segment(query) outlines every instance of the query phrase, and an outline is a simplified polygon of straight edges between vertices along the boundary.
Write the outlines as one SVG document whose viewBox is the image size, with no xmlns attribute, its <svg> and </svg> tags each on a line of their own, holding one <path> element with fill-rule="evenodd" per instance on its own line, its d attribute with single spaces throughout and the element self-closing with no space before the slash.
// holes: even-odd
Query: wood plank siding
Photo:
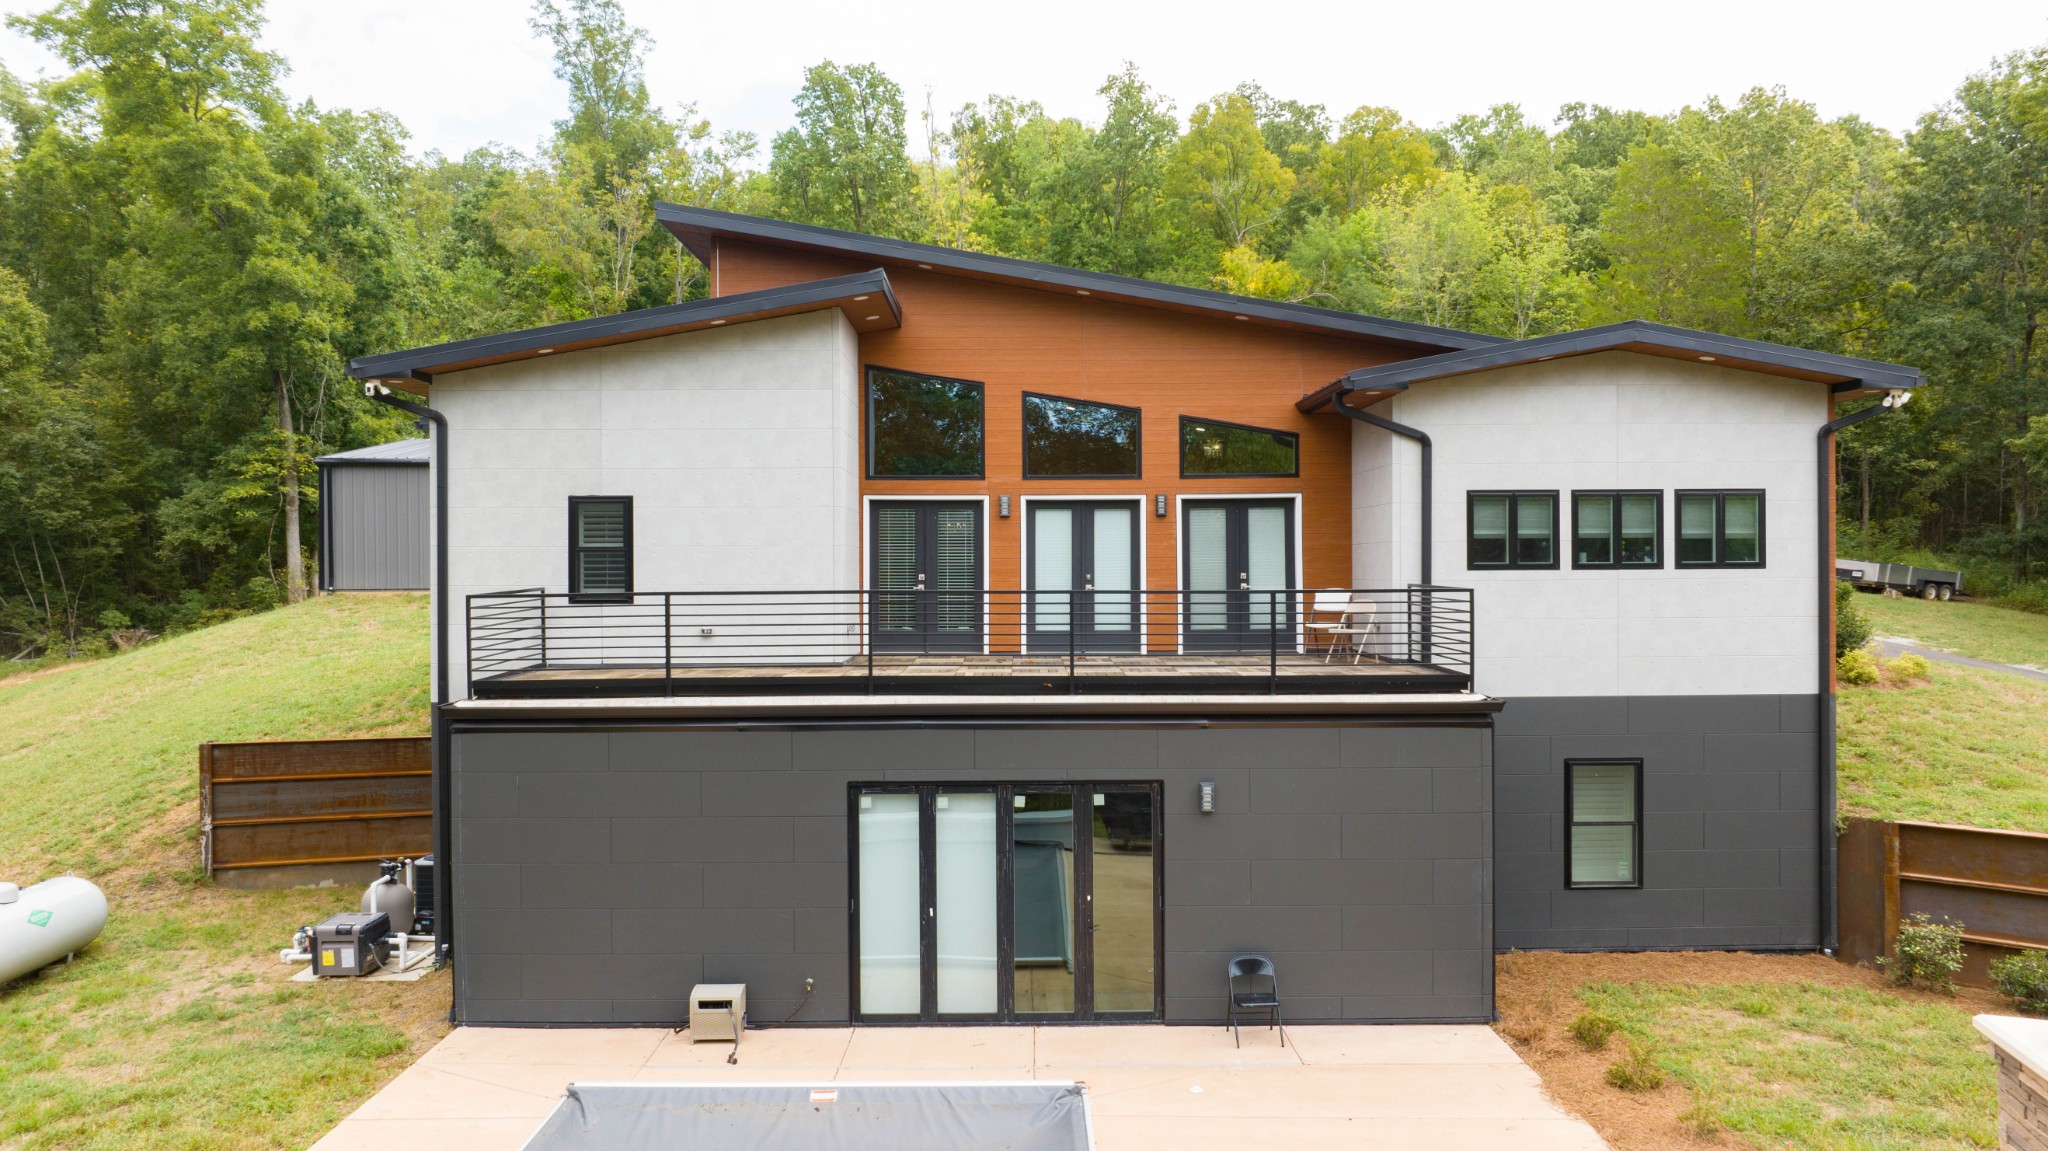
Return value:
<svg viewBox="0 0 2048 1151">
<path fill-rule="evenodd" d="M 1217 494 L 1301 495 L 1302 587 L 1338 587 L 1351 585 L 1351 423 L 1333 412 L 1305 416 L 1294 407 L 1296 400 L 1354 369 L 1412 357 L 1413 349 L 1064 294 L 894 265 L 887 270 L 904 312 L 901 328 L 860 335 L 861 364 L 975 380 L 985 384 L 985 478 L 976 480 L 862 480 L 862 495 L 990 496 L 989 571 L 993 590 L 1021 587 L 1024 515 L 1017 500 L 1008 520 L 995 514 L 996 496 L 1144 496 L 1145 586 L 1177 588 L 1176 544 L 1181 498 Z M 1022 394 L 1027 391 L 1142 409 L 1142 479 L 1026 480 L 1022 474 Z M 1184 415 L 1299 433 L 1300 476 L 1292 478 L 1181 478 L 1178 419 Z M 722 238 L 713 254 L 712 291 L 724 295 L 864 271 L 860 260 Z M 1155 517 L 1149 496 L 1173 496 L 1166 518 Z"/>
</svg>

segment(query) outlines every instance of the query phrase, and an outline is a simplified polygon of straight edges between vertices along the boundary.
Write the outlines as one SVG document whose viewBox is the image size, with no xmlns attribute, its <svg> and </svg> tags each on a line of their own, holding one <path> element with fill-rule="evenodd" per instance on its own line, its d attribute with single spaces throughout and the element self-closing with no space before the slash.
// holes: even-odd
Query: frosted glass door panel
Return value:
<svg viewBox="0 0 2048 1151">
<path fill-rule="evenodd" d="M 918 1015 L 921 1011 L 921 921 L 919 859 L 919 802 L 916 794 L 871 794 L 858 797 L 859 886 L 858 903 L 861 1013 L 871 1015 Z"/>
<path fill-rule="evenodd" d="M 1092 585 L 1094 589 L 1092 630 L 1099 632 L 1127 632 L 1134 626 L 1131 590 L 1135 588 L 1131 559 L 1134 548 L 1134 511 L 1127 507 L 1106 506 L 1093 509 L 1093 557 Z"/>
<path fill-rule="evenodd" d="M 936 964 L 937 1010 L 940 1014 L 992 1014 L 998 1010 L 998 966 L 997 919 L 998 897 L 996 796 L 991 792 L 940 792 L 935 799 Z"/>
<path fill-rule="evenodd" d="M 1189 629 L 1195 631 L 1222 631 L 1228 624 L 1226 589 L 1230 588 L 1228 566 L 1228 513 L 1221 507 L 1190 508 L 1188 515 Z"/>
<path fill-rule="evenodd" d="M 1066 508 L 1034 508 L 1032 515 L 1032 542 L 1034 553 L 1034 629 L 1042 631 L 1065 632 L 1070 625 L 1070 605 L 1074 562 L 1073 551 L 1073 510 Z"/>
<path fill-rule="evenodd" d="M 1257 506 L 1247 509 L 1247 585 L 1252 591 L 1249 602 L 1251 624 L 1254 629 L 1265 630 L 1273 627 L 1276 607 L 1285 608 L 1271 592 L 1286 589 L 1290 545 L 1287 528 L 1287 510 L 1272 506 Z"/>
</svg>

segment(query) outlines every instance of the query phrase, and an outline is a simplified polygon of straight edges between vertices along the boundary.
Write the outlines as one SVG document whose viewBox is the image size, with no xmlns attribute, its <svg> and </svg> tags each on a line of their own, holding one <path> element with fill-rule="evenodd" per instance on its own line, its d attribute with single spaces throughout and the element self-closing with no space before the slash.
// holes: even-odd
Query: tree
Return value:
<svg viewBox="0 0 2048 1151">
<path fill-rule="evenodd" d="M 905 135 L 905 112 L 900 87 L 871 63 L 841 68 L 829 60 L 806 70 L 804 84 L 794 100 L 798 125 L 775 136 L 770 169 L 778 207 L 791 218 L 805 222 L 872 233 L 891 234 L 903 221 L 912 178 Z"/>
<path fill-rule="evenodd" d="M 1207 241 L 1187 256 L 1212 267 L 1217 253 L 1252 243 L 1281 217 L 1296 178 L 1267 147 L 1250 101 L 1232 92 L 1197 106 L 1167 165 L 1165 175 L 1168 193 L 1185 201 L 1190 223 Z"/>
<path fill-rule="evenodd" d="M 1328 210 L 1344 216 L 1385 196 L 1409 196 L 1439 174 L 1428 138 L 1390 109 L 1363 105 L 1349 114 L 1339 126 L 1336 138 L 1324 149 L 1316 171 L 1316 182 Z"/>
<path fill-rule="evenodd" d="M 1740 332 L 1743 326 L 1744 242 L 1741 228 L 1678 148 L 1653 142 L 1632 150 L 1616 172 L 1612 197 L 1601 221 L 1601 241 L 1612 262 L 1600 278 L 1600 311 L 1609 319 L 1646 318 L 1680 326 Z"/>
</svg>

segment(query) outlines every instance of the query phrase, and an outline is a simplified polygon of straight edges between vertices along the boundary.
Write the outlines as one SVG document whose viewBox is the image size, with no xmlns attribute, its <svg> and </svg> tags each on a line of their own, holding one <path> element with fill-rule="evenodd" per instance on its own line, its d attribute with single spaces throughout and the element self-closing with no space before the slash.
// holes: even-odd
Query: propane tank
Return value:
<svg viewBox="0 0 2048 1151">
<path fill-rule="evenodd" d="M 92 882 L 76 877 L 59 877 L 21 889 L 10 883 L 0 884 L 0 986 L 29 974 L 85 948 L 102 932 L 109 908 L 104 895 Z"/>
<path fill-rule="evenodd" d="M 400 879 L 404 866 L 403 861 L 380 861 L 381 876 L 366 889 L 359 906 L 363 912 L 374 913 L 382 912 L 388 916 L 392 931 L 401 934 L 409 933 L 413 927 L 415 912 L 415 895 Z"/>
</svg>

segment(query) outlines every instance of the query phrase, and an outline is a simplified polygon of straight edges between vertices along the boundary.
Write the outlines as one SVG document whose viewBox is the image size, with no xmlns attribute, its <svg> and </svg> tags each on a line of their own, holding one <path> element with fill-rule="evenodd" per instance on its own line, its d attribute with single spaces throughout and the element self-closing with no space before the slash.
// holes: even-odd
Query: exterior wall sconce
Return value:
<svg viewBox="0 0 2048 1151">
<path fill-rule="evenodd" d="M 1154 496 L 1155 502 L 1155 516 L 1162 518 L 1167 516 L 1168 512 L 1168 496 L 1164 494 L 1159 494 Z"/>
<path fill-rule="evenodd" d="M 998 510 L 999 518 L 1009 518 L 1011 515 L 1011 497 L 1008 495 L 1002 495 L 998 497 Z"/>
<path fill-rule="evenodd" d="M 1205 813 L 1213 813 L 1215 809 L 1214 802 L 1215 785 L 1213 781 L 1203 781 L 1199 783 L 1200 795 L 1200 812 Z"/>
</svg>

